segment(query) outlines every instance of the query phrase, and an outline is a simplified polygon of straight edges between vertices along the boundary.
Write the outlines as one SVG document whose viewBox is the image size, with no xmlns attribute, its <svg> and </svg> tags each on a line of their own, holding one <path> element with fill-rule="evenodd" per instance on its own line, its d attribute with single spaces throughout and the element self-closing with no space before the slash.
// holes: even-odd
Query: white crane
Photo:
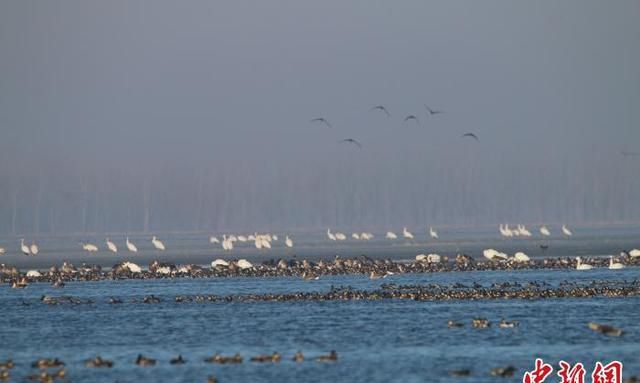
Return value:
<svg viewBox="0 0 640 383">
<path fill-rule="evenodd" d="M 615 270 L 617 269 L 621 269 L 625 268 L 625 265 L 619 262 L 614 262 L 613 256 L 610 257 L 609 269 Z"/>
<path fill-rule="evenodd" d="M 360 240 L 361 238 L 360 234 L 358 233 L 352 233 L 352 238 L 356 240 Z"/>
<path fill-rule="evenodd" d="M 30 247 L 30 251 L 33 256 L 35 256 L 39 253 L 39 249 L 38 245 L 34 242 L 32 240 L 32 243 Z"/>
<path fill-rule="evenodd" d="M 337 240 L 335 235 L 332 233 L 331 233 L 330 229 L 327 229 L 327 236 L 329 239 L 330 240 L 335 241 Z"/>
<path fill-rule="evenodd" d="M 563 224 L 562 227 L 562 231 L 565 236 L 569 237 L 573 235 L 572 231 L 568 229 L 566 225 Z"/>
<path fill-rule="evenodd" d="M 551 235 L 550 231 L 547 226 L 544 225 L 539 229 L 541 234 L 544 236 L 549 236 Z"/>
<path fill-rule="evenodd" d="M 340 232 L 336 232 L 335 235 L 336 240 L 343 241 L 347 239 L 346 235 L 345 234 Z"/>
<path fill-rule="evenodd" d="M 108 250 L 114 253 L 117 253 L 118 251 L 117 247 L 114 242 L 112 242 L 108 237 L 106 240 L 106 243 Z"/>
<path fill-rule="evenodd" d="M 293 247 L 293 242 L 291 238 L 287 235 L 285 239 L 285 243 L 286 247 L 291 248 Z"/>
<path fill-rule="evenodd" d="M 403 229 L 403 237 L 407 239 L 414 239 L 414 237 L 412 233 L 408 231 L 408 230 L 405 226 Z"/>
<path fill-rule="evenodd" d="M 532 233 L 527 229 L 525 225 L 518 225 L 518 230 L 521 236 L 527 237 L 531 237 L 532 235 Z"/>
<path fill-rule="evenodd" d="M 133 252 L 138 252 L 138 250 L 136 246 L 129 240 L 129 237 L 126 237 L 126 246 L 128 250 L 128 251 Z"/>
<path fill-rule="evenodd" d="M 437 239 L 439 238 L 438 233 L 433 227 L 430 227 L 429 230 L 429 234 L 432 239 Z"/>
<path fill-rule="evenodd" d="M 577 261 L 576 270 L 590 270 L 594 267 L 592 265 L 584 263 L 582 263 L 582 261 L 581 257 L 577 257 L 576 259 Z"/>
<path fill-rule="evenodd" d="M 267 249 L 271 249 L 272 248 L 271 243 L 269 239 L 269 236 L 262 236 L 261 240 L 262 242 L 262 247 Z"/>
<path fill-rule="evenodd" d="M 81 243 L 83 250 L 87 251 L 88 252 L 96 252 L 99 250 L 97 246 L 95 244 L 87 243 Z"/>
<path fill-rule="evenodd" d="M 21 239 L 21 250 L 24 255 L 30 255 L 30 248 L 24 243 L 24 239 Z"/>
<path fill-rule="evenodd" d="M 153 236 L 151 241 L 153 245 L 156 250 L 164 251 L 166 248 L 163 242 L 156 237 L 157 236 Z"/>
<path fill-rule="evenodd" d="M 386 234 L 386 238 L 389 239 L 393 239 L 391 240 L 397 239 L 397 235 L 393 232 L 389 231 Z"/>
</svg>

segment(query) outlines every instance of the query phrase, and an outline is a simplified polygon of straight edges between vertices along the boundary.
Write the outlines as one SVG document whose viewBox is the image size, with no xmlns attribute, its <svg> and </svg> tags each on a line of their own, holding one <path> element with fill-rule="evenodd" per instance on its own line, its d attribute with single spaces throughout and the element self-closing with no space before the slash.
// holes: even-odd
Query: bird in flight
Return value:
<svg viewBox="0 0 640 383">
<path fill-rule="evenodd" d="M 380 110 L 386 113 L 386 114 L 389 118 L 391 116 L 388 110 L 382 105 L 379 105 L 375 106 L 370 109 L 371 111 L 376 110 Z"/>
<path fill-rule="evenodd" d="M 315 122 L 319 122 L 325 124 L 327 127 L 332 128 L 332 126 L 325 118 L 319 117 L 320 118 L 315 118 L 309 121 L 312 123 Z"/>
<path fill-rule="evenodd" d="M 358 146 L 358 148 L 362 149 L 362 147 L 361 143 L 354 139 L 350 138 L 347 138 L 340 141 L 338 142 L 342 143 L 344 142 L 353 144 L 357 146 Z"/>
<path fill-rule="evenodd" d="M 420 124 L 419 121 L 419 119 L 414 115 L 409 115 L 404 118 L 403 123 L 405 123 L 410 120 L 415 120 L 418 125 Z"/>
<path fill-rule="evenodd" d="M 432 115 L 441 114 L 445 112 L 441 110 L 435 110 L 431 109 L 428 105 L 425 104 L 425 106 L 431 116 Z"/>
<path fill-rule="evenodd" d="M 479 142 L 479 138 L 473 133 L 465 133 L 467 134 L 463 134 L 462 137 L 470 137 L 474 139 L 478 142 Z"/>
</svg>

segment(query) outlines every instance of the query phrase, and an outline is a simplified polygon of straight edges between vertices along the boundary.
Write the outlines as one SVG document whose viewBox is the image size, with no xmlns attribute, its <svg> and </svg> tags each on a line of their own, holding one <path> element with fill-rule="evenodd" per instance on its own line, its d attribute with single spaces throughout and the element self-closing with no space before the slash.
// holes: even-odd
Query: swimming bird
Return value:
<svg viewBox="0 0 640 383">
<path fill-rule="evenodd" d="M 253 266 L 250 262 L 245 259 L 241 259 L 237 261 L 237 265 L 241 270 L 253 268 Z"/>
<path fill-rule="evenodd" d="M 213 244 L 217 244 L 220 243 L 219 239 L 215 236 L 210 236 L 209 241 L 209 243 Z"/>
<path fill-rule="evenodd" d="M 332 350 L 328 355 L 322 355 L 315 359 L 318 361 L 323 362 L 334 362 L 338 360 L 338 356 L 336 351 Z"/>
<path fill-rule="evenodd" d="M 405 226 L 403 229 L 403 237 L 407 239 L 414 239 L 414 237 L 412 233 L 408 231 L 408 230 Z"/>
<path fill-rule="evenodd" d="M 108 237 L 106 240 L 107 249 L 108 247 L 109 251 L 114 252 L 112 253 L 117 253 L 118 250 L 117 247 L 114 242 L 112 242 Z"/>
<path fill-rule="evenodd" d="M 297 351 L 292 359 L 293 361 L 298 362 L 303 362 L 304 360 L 304 356 L 302 352 L 301 351 Z"/>
<path fill-rule="evenodd" d="M 588 323 L 588 328 L 594 331 L 602 333 L 609 336 L 613 336 L 617 337 L 622 336 L 624 332 L 622 330 L 609 325 L 600 324 L 592 322 Z"/>
<path fill-rule="evenodd" d="M 546 228 L 548 227 L 543 225 L 543 226 L 539 228 L 541 234 L 544 236 L 550 236 L 551 234 L 548 228 Z"/>
<path fill-rule="evenodd" d="M 428 105 L 425 104 L 425 107 L 431 116 L 432 115 L 441 114 L 445 112 L 441 110 L 435 110 L 431 109 Z"/>
<path fill-rule="evenodd" d="M 321 117 L 317 118 L 315 118 L 309 121 L 312 123 L 315 122 L 319 122 L 325 124 L 327 127 L 332 128 L 332 126 L 325 118 Z"/>
<path fill-rule="evenodd" d="M 30 255 L 30 248 L 24 243 L 24 239 L 21 239 L 21 250 L 24 255 Z"/>
<path fill-rule="evenodd" d="M 613 256 L 610 256 L 609 270 L 610 269 L 614 270 L 618 269 L 622 269 L 625 268 L 625 265 L 619 262 L 614 262 Z"/>
<path fill-rule="evenodd" d="M 438 233 L 433 227 L 430 227 L 429 230 L 429 234 L 432 239 L 437 239 L 439 238 Z"/>
<path fill-rule="evenodd" d="M 410 120 L 415 120 L 418 125 L 420 125 L 419 119 L 414 115 L 409 115 L 404 118 L 403 123 L 405 123 Z"/>
<path fill-rule="evenodd" d="M 352 233 L 352 238 L 356 240 L 360 240 L 361 238 L 360 234 L 356 232 L 357 233 Z"/>
<path fill-rule="evenodd" d="M 389 239 L 397 239 L 397 235 L 393 232 L 389 231 L 386 234 L 386 238 Z"/>
<path fill-rule="evenodd" d="M 153 236 L 152 239 L 152 243 L 156 250 L 164 251 L 166 249 L 164 243 L 155 236 Z"/>
<path fill-rule="evenodd" d="M 507 321 L 503 318 L 498 324 L 499 328 L 512 328 L 520 326 L 518 321 Z"/>
<path fill-rule="evenodd" d="M 5 249 L 2 247 L 0 247 L 0 255 L 5 254 Z"/>
<path fill-rule="evenodd" d="M 186 362 L 186 360 L 181 356 L 183 355 L 178 355 L 178 357 L 177 358 L 173 358 L 170 360 L 170 364 L 174 365 L 181 364 L 185 364 Z"/>
<path fill-rule="evenodd" d="M 362 149 L 362 147 L 361 143 L 356 140 L 352 138 L 347 138 L 340 141 L 338 142 L 342 143 L 345 142 L 354 144 L 355 145 L 359 148 Z"/>
<path fill-rule="evenodd" d="M 582 263 L 582 261 L 581 257 L 577 257 L 576 259 L 577 261 L 576 270 L 590 270 L 594 267 L 592 265 L 584 263 Z"/>
<path fill-rule="evenodd" d="M 340 232 L 336 232 L 335 235 L 336 240 L 341 241 L 343 241 L 347 239 L 347 238 L 345 234 Z"/>
<path fill-rule="evenodd" d="M 332 233 L 331 233 L 330 229 L 327 229 L 327 236 L 330 240 L 335 241 L 336 241 L 336 236 Z"/>
<path fill-rule="evenodd" d="M 628 253 L 630 257 L 640 257 L 640 249 L 633 249 L 628 252 Z"/>
<path fill-rule="evenodd" d="M 370 109 L 371 111 L 375 110 L 379 110 L 383 111 L 389 118 L 391 116 L 388 110 L 382 105 L 378 105 L 376 106 L 375 106 Z"/>
<path fill-rule="evenodd" d="M 470 133 L 466 133 L 462 135 L 463 139 L 465 137 L 470 137 L 474 139 L 478 142 L 479 142 L 479 139 L 476 134 L 469 132 Z"/>
<path fill-rule="evenodd" d="M 139 354 L 135 362 L 135 364 L 139 365 L 140 366 L 153 366 L 156 364 L 156 360 L 151 358 L 147 358 L 145 357 L 141 354 Z"/>
<path fill-rule="evenodd" d="M 286 247 L 291 248 L 293 247 L 293 242 L 289 236 L 287 235 L 285 238 L 285 243 Z"/>
<path fill-rule="evenodd" d="M 129 237 L 126 237 L 126 245 L 127 249 L 131 252 L 138 252 L 138 250 L 136 246 L 129 240 Z"/>
<path fill-rule="evenodd" d="M 572 231 L 567 228 L 566 225 L 563 224 L 562 227 L 562 231 L 565 236 L 569 237 L 573 235 Z"/>
<path fill-rule="evenodd" d="M 34 242 L 32 240 L 32 243 L 30 247 L 30 251 L 33 256 L 37 255 L 39 251 L 39 249 L 38 245 Z"/>
</svg>

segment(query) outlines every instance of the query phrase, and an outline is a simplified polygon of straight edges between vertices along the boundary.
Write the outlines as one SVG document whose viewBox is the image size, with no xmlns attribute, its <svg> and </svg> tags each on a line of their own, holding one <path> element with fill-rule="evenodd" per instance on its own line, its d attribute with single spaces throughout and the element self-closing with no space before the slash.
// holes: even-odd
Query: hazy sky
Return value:
<svg viewBox="0 0 640 383">
<path fill-rule="evenodd" d="M 622 157 L 621 151 L 640 151 L 640 1 L 343 1 L 51 1 L 7 0 L 0 3 L 0 231 L 141 230 L 143 195 L 147 195 L 151 229 L 212 229 L 265 227 L 378 226 L 404 224 L 450 223 L 638 221 L 640 217 L 640 157 Z M 321 115 L 332 122 L 333 130 L 308 121 Z M 349 136 L 361 141 L 364 149 L 336 142 Z M 388 107 L 392 118 L 369 110 L 378 103 Z M 419 116 L 420 126 L 401 123 L 409 113 Z M 423 104 L 446 111 L 430 118 Z M 459 138 L 466 131 L 478 134 L 480 142 Z"/>
</svg>

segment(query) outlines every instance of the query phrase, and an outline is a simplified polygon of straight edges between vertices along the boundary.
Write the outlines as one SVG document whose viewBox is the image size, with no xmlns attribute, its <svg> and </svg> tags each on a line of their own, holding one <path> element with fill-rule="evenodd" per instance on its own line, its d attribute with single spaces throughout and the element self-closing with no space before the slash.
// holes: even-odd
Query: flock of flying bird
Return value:
<svg viewBox="0 0 640 383">
<path fill-rule="evenodd" d="M 254 233 L 247 235 L 223 234 L 220 240 L 217 236 L 209 236 L 209 244 L 221 245 L 222 249 L 228 251 L 233 250 L 236 245 L 241 243 L 255 246 L 256 249 L 271 249 L 279 239 L 278 235 L 269 233 L 263 234 Z M 509 227 L 509 224 L 499 224 L 500 236 L 507 238 L 518 237 L 531 237 L 532 233 L 523 224 L 519 224 L 514 228 Z M 410 241 L 415 239 L 414 235 L 407 227 L 403 227 L 401 235 L 393 231 L 387 231 L 384 237 L 388 240 L 395 240 L 401 237 Z M 28 246 L 22 238 L 20 244 L 20 250 L 22 254 L 36 256 L 40 251 L 39 247 L 34 241 Z M 329 227 L 325 233 L 329 241 L 347 241 L 348 235 L 342 232 L 332 232 Z M 372 232 L 353 232 L 350 237 L 354 240 L 368 241 L 376 238 Z M 79 242 L 81 247 L 85 252 L 93 253 L 101 250 L 96 244 L 88 242 Z M 156 236 L 152 236 L 151 243 L 156 252 L 166 250 L 165 244 Z M 106 237 L 105 243 L 107 250 L 113 253 L 117 253 L 119 249 L 115 242 Z M 125 245 L 128 252 L 138 253 L 138 247 L 126 236 Z M 438 231 L 431 225 L 426 232 L 430 239 L 439 239 Z M 544 224 L 538 230 L 543 237 L 549 237 L 552 231 Z M 284 241 L 284 246 L 291 249 L 294 245 L 293 239 L 286 234 Z M 566 225 L 562 225 L 561 231 L 565 237 L 570 237 L 574 234 Z M 5 249 L 0 246 L 0 255 L 5 254 Z"/>
<path fill-rule="evenodd" d="M 318 117 L 310 120 L 310 123 L 317 123 L 322 124 L 329 128 L 333 128 L 333 125 L 324 117 Z M 404 117 L 403 121 L 403 125 L 408 123 L 415 122 L 415 124 L 420 125 L 420 120 L 415 114 L 411 114 Z M 353 138 L 346 138 L 339 141 L 339 143 L 349 143 L 354 145 L 361 149 L 363 147 L 361 142 Z M 391 114 L 388 110 L 384 105 L 376 105 L 371 108 L 370 111 L 380 111 L 385 113 L 387 117 L 391 117 Z M 434 116 L 445 112 L 442 110 L 431 109 L 428 105 L 425 105 L 426 111 L 427 109 L 428 116 Z M 471 132 L 469 132 L 462 135 L 463 138 L 467 137 L 475 140 L 479 143 L 479 139 L 477 135 Z"/>
</svg>

